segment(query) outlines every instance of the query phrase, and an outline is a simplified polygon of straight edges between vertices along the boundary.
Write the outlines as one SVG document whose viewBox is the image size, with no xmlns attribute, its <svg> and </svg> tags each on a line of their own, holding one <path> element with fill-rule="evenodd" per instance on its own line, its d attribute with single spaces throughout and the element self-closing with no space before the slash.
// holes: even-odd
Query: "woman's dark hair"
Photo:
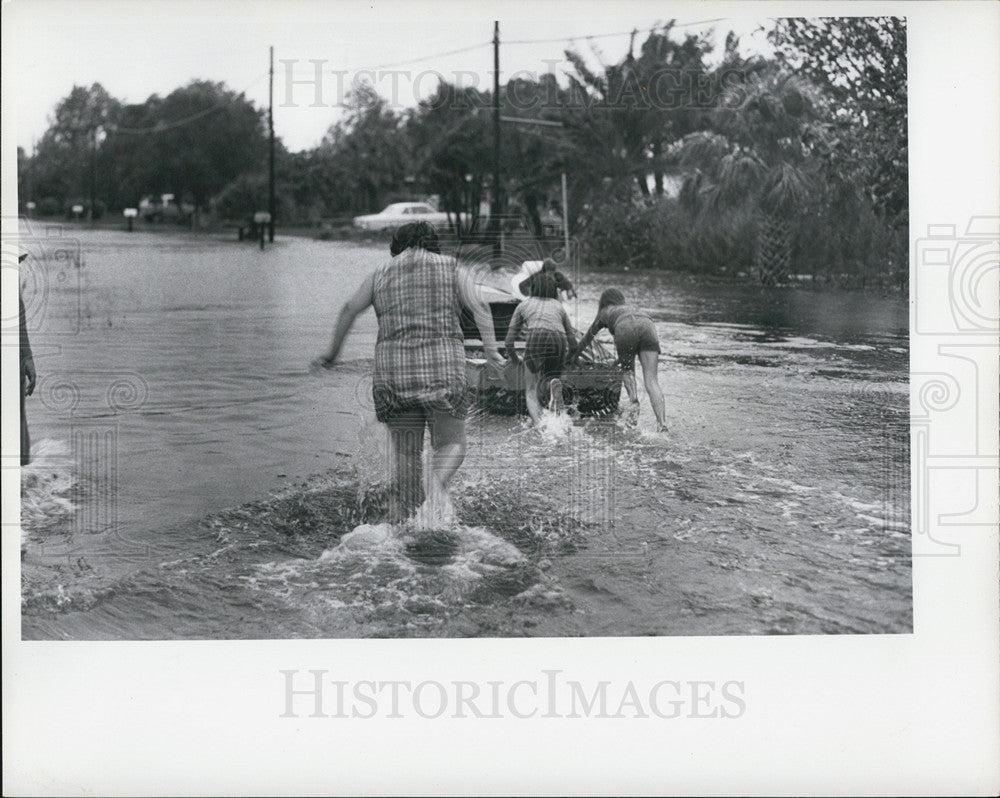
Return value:
<svg viewBox="0 0 1000 798">
<path fill-rule="evenodd" d="M 625 299 L 623 294 L 618 288 L 608 288 L 601 295 L 599 302 L 598 311 L 603 310 L 605 307 L 625 304 Z"/>
<path fill-rule="evenodd" d="M 393 257 L 412 247 L 418 247 L 440 255 L 440 245 L 438 236 L 433 226 L 426 222 L 413 222 L 401 226 L 394 232 L 390 246 L 390 252 Z"/>
<path fill-rule="evenodd" d="M 549 272 L 538 272 L 530 279 L 529 289 L 530 295 L 538 298 L 553 299 L 558 297 L 556 280 L 553 273 Z"/>
</svg>

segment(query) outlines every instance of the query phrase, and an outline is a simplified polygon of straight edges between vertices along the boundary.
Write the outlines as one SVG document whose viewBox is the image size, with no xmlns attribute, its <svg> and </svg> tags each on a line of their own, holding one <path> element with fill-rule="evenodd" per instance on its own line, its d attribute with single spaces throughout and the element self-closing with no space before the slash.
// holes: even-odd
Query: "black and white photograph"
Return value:
<svg viewBox="0 0 1000 798">
<path fill-rule="evenodd" d="M 768 657 L 813 640 L 829 666 L 842 646 L 908 646 L 920 629 L 920 570 L 968 563 L 972 545 L 996 554 L 997 209 L 989 196 L 964 216 L 936 211 L 920 164 L 962 157 L 963 135 L 933 158 L 911 88 L 936 66 L 914 42 L 915 4 L 712 4 L 206 3 L 17 1 L 4 7 L 4 125 L 3 279 L 5 638 L 58 664 L 61 650 L 112 658 L 108 644 L 324 642 L 326 656 L 267 665 L 268 723 L 301 724 L 306 717 L 400 717 L 499 718 L 712 718 L 735 725 L 763 710 L 760 695 L 720 649 L 683 678 L 570 673 L 568 660 L 530 654 L 580 644 L 602 659 L 633 645 L 662 661 L 685 645 L 750 645 Z M 333 661 L 356 650 L 400 668 L 445 650 L 478 660 L 470 641 L 533 666 L 526 676 L 434 675 L 398 691 L 358 667 L 338 682 Z M 969 61 L 1000 34 L 995 7 L 970 2 L 963 27 L 942 34 L 941 47 L 957 49 L 980 20 Z M 307 791 L 467 790 L 476 781 L 364 781 L 360 773 Z M 131 774 L 120 789 L 241 792 L 243 788 L 187 776 L 155 788 Z M 624 779 L 618 790 L 709 791 L 721 780 Z M 996 72 L 981 75 L 985 111 L 942 105 L 944 116 L 996 117 Z M 814 792 L 824 785 L 790 777 L 754 788 Z M 551 778 L 508 788 L 545 795 L 558 788 Z M 98 775 L 78 787 L 119 794 Z M 995 187 L 996 162 L 980 164 Z"/>
<path fill-rule="evenodd" d="M 22 421 L 22 636 L 32 639 L 103 639 L 905 633 L 912 629 L 909 511 L 906 24 L 898 16 L 744 21 L 629 20 L 620 33 L 581 29 L 559 40 L 561 26 L 481 24 L 479 47 L 458 33 L 382 66 L 361 62 L 343 75 L 341 51 L 262 49 L 239 59 L 249 90 L 231 74 L 166 52 L 165 70 L 140 67 L 128 95 L 114 91 L 122 76 L 108 63 L 104 82 L 66 83 L 41 127 L 20 132 L 18 172 L 25 388 Z M 352 33 L 371 52 L 392 53 L 393 27 Z M 166 88 L 164 70 L 189 76 Z M 500 63 L 492 84 L 474 77 Z"/>
</svg>

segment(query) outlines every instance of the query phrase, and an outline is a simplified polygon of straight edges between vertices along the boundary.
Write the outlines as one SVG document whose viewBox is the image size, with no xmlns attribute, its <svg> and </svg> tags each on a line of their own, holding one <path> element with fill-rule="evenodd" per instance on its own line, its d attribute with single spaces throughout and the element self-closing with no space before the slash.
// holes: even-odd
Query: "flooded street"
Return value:
<svg viewBox="0 0 1000 798">
<path fill-rule="evenodd" d="M 447 530 L 418 534 L 382 527 L 385 430 L 374 421 L 369 380 L 377 324 L 371 311 L 360 317 L 333 372 L 311 377 L 306 366 L 326 346 L 342 302 L 385 255 L 380 247 L 284 238 L 262 253 L 255 246 L 202 236 L 83 231 L 78 259 L 51 255 L 63 243 L 39 240 L 22 278 L 39 385 L 26 404 L 36 461 L 23 472 L 22 636 L 27 639 L 97 639 L 902 633 L 911 631 L 907 297 L 716 283 L 675 274 L 583 273 L 572 317 L 585 330 L 604 287 L 617 286 L 655 320 L 661 342 L 660 381 L 667 401 L 668 436 L 650 434 L 655 422 L 644 392 L 638 431 L 614 419 L 585 419 L 543 436 L 515 418 L 474 415 L 468 423 L 469 453 L 452 489 L 460 523 Z"/>
</svg>

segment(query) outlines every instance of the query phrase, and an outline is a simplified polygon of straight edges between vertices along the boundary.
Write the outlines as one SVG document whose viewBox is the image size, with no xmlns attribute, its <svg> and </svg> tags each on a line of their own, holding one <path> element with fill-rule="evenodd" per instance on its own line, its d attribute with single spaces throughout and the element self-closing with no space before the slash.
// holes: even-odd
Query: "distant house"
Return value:
<svg viewBox="0 0 1000 798">
<path fill-rule="evenodd" d="M 663 196 L 671 198 L 677 198 L 683 184 L 683 177 L 679 175 L 663 175 Z M 651 173 L 646 176 L 646 182 L 651 194 L 655 192 L 655 175 Z"/>
</svg>

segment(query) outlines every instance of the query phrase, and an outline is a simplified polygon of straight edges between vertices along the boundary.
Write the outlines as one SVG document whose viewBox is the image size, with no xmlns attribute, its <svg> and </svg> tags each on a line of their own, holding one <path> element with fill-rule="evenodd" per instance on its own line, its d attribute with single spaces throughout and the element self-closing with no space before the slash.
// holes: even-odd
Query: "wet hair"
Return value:
<svg viewBox="0 0 1000 798">
<path fill-rule="evenodd" d="M 529 287 L 530 295 L 538 298 L 551 299 L 556 299 L 558 296 L 556 279 L 553 273 L 549 272 L 538 272 L 531 278 Z"/>
<path fill-rule="evenodd" d="M 390 245 L 390 253 L 394 257 L 409 248 L 418 247 L 440 255 L 440 245 L 438 236 L 434 228 L 426 222 L 414 222 L 403 225 L 395 230 Z"/>
<path fill-rule="evenodd" d="M 599 302 L 598 311 L 603 310 L 605 307 L 625 304 L 625 299 L 623 294 L 618 288 L 608 288 L 601 295 Z"/>
</svg>

